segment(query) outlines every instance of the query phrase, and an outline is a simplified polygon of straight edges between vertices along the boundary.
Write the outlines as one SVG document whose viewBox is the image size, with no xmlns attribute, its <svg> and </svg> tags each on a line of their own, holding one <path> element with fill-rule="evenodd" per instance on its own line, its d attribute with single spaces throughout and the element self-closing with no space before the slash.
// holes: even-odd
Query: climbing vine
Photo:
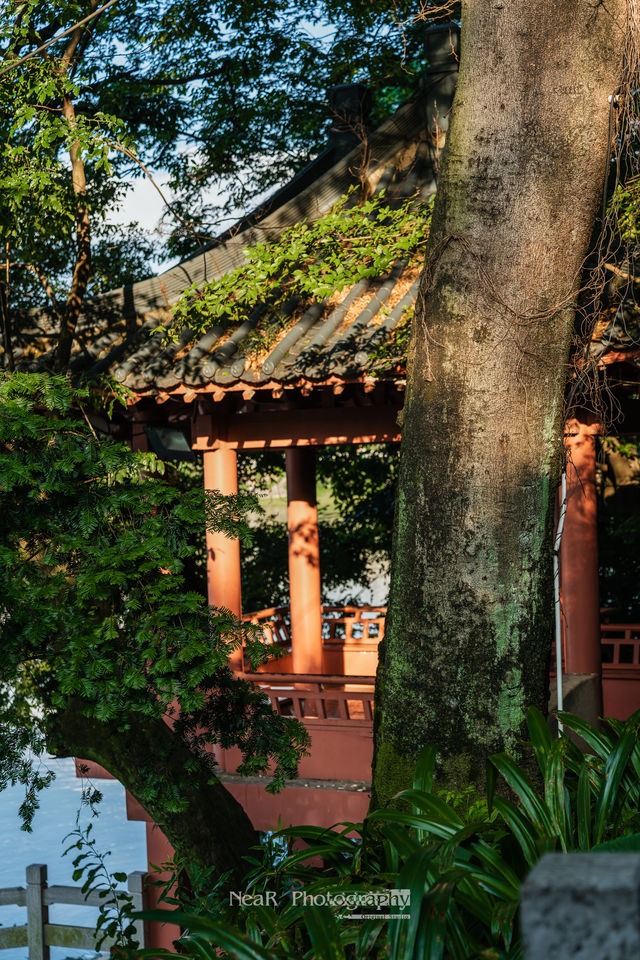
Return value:
<svg viewBox="0 0 640 960">
<path fill-rule="evenodd" d="M 192 286 L 185 291 L 175 308 L 168 336 L 176 339 L 184 324 L 188 325 L 196 337 L 216 324 L 225 329 L 237 326 L 257 308 L 264 312 L 265 322 L 260 324 L 261 334 L 266 340 L 279 327 L 287 322 L 285 306 L 295 298 L 301 301 L 326 299 L 363 279 L 384 276 L 399 259 L 411 264 L 419 263 L 429 232 L 432 203 L 412 199 L 397 203 L 380 194 L 358 205 L 354 205 L 354 188 L 317 220 L 306 220 L 286 229 L 278 240 L 261 242 L 245 251 L 246 262 L 234 271 L 201 287 Z"/>
</svg>

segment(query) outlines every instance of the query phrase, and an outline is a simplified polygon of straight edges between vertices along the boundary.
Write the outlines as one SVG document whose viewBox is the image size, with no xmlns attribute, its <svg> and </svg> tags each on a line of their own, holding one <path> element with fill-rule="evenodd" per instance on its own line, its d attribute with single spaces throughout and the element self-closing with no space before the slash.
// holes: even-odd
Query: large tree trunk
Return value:
<svg viewBox="0 0 640 960">
<path fill-rule="evenodd" d="M 389 613 L 377 680 L 373 803 L 379 805 L 408 784 L 416 754 L 424 744 L 437 744 L 443 764 L 443 778 L 451 784 L 482 783 L 486 755 L 501 749 L 517 750 L 525 706 L 546 710 L 552 623 L 551 543 L 553 504 L 561 447 L 563 396 L 576 293 L 602 193 L 607 159 L 609 100 L 621 81 L 627 0 L 565 0 L 561 5 L 540 0 L 467 0 L 463 4 L 461 65 L 411 344 L 405 407 Z"/>
</svg>

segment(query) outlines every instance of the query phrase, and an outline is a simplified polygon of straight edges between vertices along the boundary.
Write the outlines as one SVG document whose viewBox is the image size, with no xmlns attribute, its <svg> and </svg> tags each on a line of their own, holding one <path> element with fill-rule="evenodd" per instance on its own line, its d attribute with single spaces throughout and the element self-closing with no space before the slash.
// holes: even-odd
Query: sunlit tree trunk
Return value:
<svg viewBox="0 0 640 960">
<path fill-rule="evenodd" d="M 72 177 L 72 186 L 75 198 L 76 255 L 70 288 L 64 309 L 60 313 L 60 331 L 55 363 L 57 370 L 65 370 L 69 362 L 75 331 L 91 273 L 91 234 L 87 194 L 86 172 L 78 142 L 73 142 L 69 149 Z M 64 75 L 74 68 L 77 58 L 81 59 L 81 52 L 89 44 L 93 28 L 79 27 L 72 34 L 60 63 L 59 72 Z M 72 128 L 76 122 L 75 109 L 71 97 L 67 95 L 62 99 L 62 114 Z M 97 7 L 97 0 L 91 0 L 89 11 L 94 12 Z"/>
<path fill-rule="evenodd" d="M 389 614 L 377 681 L 373 804 L 381 804 L 408 783 L 416 754 L 424 743 L 439 746 L 443 779 L 452 784 L 482 783 L 486 755 L 499 749 L 517 749 L 525 706 L 546 710 L 552 622 L 551 540 L 554 491 L 559 471 L 563 398 L 576 295 L 603 188 L 608 147 L 609 99 L 621 81 L 627 0 L 566 0 L 561 5 L 542 0 L 467 0 L 463 3 L 461 65 L 414 326 L 406 395 Z"/>
</svg>

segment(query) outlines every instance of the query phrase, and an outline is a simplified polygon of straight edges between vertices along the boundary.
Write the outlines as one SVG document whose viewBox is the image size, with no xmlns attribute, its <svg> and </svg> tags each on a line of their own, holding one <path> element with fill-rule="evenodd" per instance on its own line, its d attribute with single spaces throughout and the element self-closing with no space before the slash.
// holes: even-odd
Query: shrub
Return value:
<svg viewBox="0 0 640 960">
<path fill-rule="evenodd" d="M 394 960 L 471 960 L 517 960 L 522 954 L 518 927 L 519 891 L 524 877 L 542 855 L 550 851 L 640 850 L 640 712 L 624 723 L 609 719 L 605 732 L 570 714 L 560 714 L 566 729 L 583 738 L 589 752 L 582 752 L 565 732 L 554 740 L 542 714 L 532 708 L 528 713 L 530 747 L 539 772 L 539 785 L 507 753 L 493 756 L 487 766 L 487 798 L 476 798 L 468 791 L 454 796 L 438 790 L 435 779 L 436 749 L 427 747 L 418 761 L 413 789 L 399 794 L 393 807 L 376 811 L 361 824 L 342 823 L 336 831 L 309 826 L 279 831 L 264 845 L 246 877 L 246 892 L 274 892 L 277 906 L 254 905 L 233 916 L 229 908 L 220 907 L 217 917 L 176 912 L 171 918 L 187 930 L 180 941 L 181 951 L 199 960 L 214 960 L 220 950 L 239 960 L 281 960 L 306 957 L 315 960 L 368 960 L 385 957 Z M 308 894 L 345 894 L 389 888 L 411 891 L 411 919 L 372 919 L 361 921 L 340 918 L 326 906 L 304 907 L 293 902 L 292 891 L 303 887 Z"/>
</svg>

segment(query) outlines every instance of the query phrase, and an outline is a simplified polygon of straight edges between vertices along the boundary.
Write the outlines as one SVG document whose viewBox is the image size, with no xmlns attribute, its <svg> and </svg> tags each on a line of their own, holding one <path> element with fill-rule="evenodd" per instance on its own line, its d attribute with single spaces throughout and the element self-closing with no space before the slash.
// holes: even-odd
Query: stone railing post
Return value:
<svg viewBox="0 0 640 960">
<path fill-rule="evenodd" d="M 47 865 L 33 864 L 26 867 L 27 892 L 26 890 L 27 922 L 28 952 L 29 960 L 49 960 L 50 951 L 46 942 L 45 927 L 48 922 L 48 907 L 44 905 L 43 893 L 47 883 Z"/>
<path fill-rule="evenodd" d="M 521 898 L 521 920 L 525 960 L 574 960 L 629 960 L 640 955 L 640 853 L 551 853 L 543 857 L 530 873 L 523 884 Z"/>
</svg>

